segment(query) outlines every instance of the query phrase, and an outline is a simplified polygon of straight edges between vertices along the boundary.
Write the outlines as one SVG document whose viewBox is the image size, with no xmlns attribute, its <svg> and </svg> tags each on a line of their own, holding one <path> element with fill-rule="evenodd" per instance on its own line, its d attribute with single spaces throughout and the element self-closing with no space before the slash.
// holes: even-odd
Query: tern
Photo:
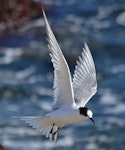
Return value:
<svg viewBox="0 0 125 150">
<path fill-rule="evenodd" d="M 94 122 L 93 118 L 93 114 L 91 110 L 89 108 L 85 107 L 86 104 L 96 92 L 97 90 L 97 84 L 95 67 L 93 59 L 90 51 L 89 48 L 85 42 L 84 47 L 81 55 L 78 59 L 75 69 L 73 77 L 73 80 L 71 77 L 70 71 L 66 60 L 59 46 L 51 28 L 48 21 L 45 13 L 43 9 L 43 14 L 45 22 L 46 31 L 49 50 L 50 50 L 50 55 L 51 59 L 54 69 L 54 86 L 53 84 L 54 92 L 54 100 L 52 108 L 53 108 L 52 112 L 50 112 L 43 116 L 34 116 L 18 117 L 22 120 L 23 120 L 34 128 L 38 131 L 39 131 L 44 135 L 51 140 L 55 140 L 56 142 L 59 129 L 66 125 L 77 123 L 85 120 L 89 119 L 93 122 Z"/>
</svg>

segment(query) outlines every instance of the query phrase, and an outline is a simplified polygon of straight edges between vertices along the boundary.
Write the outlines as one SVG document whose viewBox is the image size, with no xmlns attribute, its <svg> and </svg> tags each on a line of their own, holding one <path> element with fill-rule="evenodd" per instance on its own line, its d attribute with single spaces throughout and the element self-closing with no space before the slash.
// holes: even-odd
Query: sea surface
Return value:
<svg viewBox="0 0 125 150">
<path fill-rule="evenodd" d="M 98 90 L 95 96 L 91 99 L 87 105 L 94 113 L 94 119 L 96 123 L 94 125 L 90 120 L 73 125 L 64 127 L 60 130 L 57 143 L 50 141 L 41 135 L 41 133 L 37 132 L 19 119 L 13 118 L 10 116 L 22 116 L 43 115 L 51 110 L 51 105 L 53 101 L 52 94 L 53 96 L 53 67 L 49 55 L 49 50 L 47 44 L 44 23 L 41 12 L 41 18 L 30 22 L 16 31 L 12 31 L 5 33 L 0 33 L 0 143 L 5 146 L 9 150 L 90 150 L 125 150 L 125 0 L 106 0 L 104 1 L 98 0 L 40 0 L 51 7 L 51 11 L 46 14 L 53 30 L 70 67 L 71 73 L 73 74 L 77 58 L 81 53 L 84 42 L 87 42 L 91 50 L 94 60 L 97 72 Z"/>
</svg>

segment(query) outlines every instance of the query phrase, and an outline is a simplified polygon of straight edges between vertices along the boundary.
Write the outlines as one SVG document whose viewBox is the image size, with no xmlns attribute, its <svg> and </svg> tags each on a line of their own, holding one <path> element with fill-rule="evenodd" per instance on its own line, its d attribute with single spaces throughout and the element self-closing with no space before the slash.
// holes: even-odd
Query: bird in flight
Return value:
<svg viewBox="0 0 125 150">
<path fill-rule="evenodd" d="M 91 110 L 84 106 L 96 92 L 97 90 L 97 84 L 95 67 L 93 59 L 90 51 L 86 43 L 84 46 L 81 56 L 78 59 L 75 69 L 73 77 L 73 80 L 71 77 L 70 71 L 66 60 L 59 46 L 51 28 L 49 24 L 45 13 L 43 9 L 43 15 L 44 17 L 46 30 L 48 45 L 50 51 L 50 55 L 51 59 L 54 69 L 54 84 L 53 86 L 54 90 L 54 94 L 53 111 L 49 113 L 48 113 L 44 116 L 34 116 L 18 117 L 22 120 L 23 120 L 34 128 L 38 131 L 39 131 L 44 135 L 51 140 L 55 140 L 56 142 L 59 129 L 66 125 L 71 124 L 72 124 L 83 121 L 89 119 L 93 122 L 94 122 L 93 117 L 92 119 L 93 114 Z"/>
</svg>

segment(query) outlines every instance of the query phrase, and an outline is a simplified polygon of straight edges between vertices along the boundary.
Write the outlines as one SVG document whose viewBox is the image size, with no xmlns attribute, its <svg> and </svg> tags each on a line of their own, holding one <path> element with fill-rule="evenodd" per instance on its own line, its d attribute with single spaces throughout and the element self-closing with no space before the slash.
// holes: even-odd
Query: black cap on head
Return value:
<svg viewBox="0 0 125 150">
<path fill-rule="evenodd" d="M 80 115 L 87 116 L 88 116 L 87 112 L 89 109 L 85 107 L 80 107 L 79 110 Z"/>
<path fill-rule="evenodd" d="M 93 123 L 95 123 L 92 117 L 93 114 L 91 110 L 85 107 L 80 107 L 79 110 L 80 115 L 81 115 L 88 117 Z"/>
</svg>

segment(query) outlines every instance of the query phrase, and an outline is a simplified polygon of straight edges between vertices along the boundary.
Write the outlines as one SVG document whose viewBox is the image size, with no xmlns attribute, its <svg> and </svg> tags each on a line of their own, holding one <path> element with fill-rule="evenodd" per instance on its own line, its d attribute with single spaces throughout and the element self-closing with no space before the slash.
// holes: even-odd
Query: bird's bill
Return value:
<svg viewBox="0 0 125 150">
<path fill-rule="evenodd" d="M 89 118 L 94 124 L 96 122 L 92 119 L 94 118 Z"/>
</svg>

